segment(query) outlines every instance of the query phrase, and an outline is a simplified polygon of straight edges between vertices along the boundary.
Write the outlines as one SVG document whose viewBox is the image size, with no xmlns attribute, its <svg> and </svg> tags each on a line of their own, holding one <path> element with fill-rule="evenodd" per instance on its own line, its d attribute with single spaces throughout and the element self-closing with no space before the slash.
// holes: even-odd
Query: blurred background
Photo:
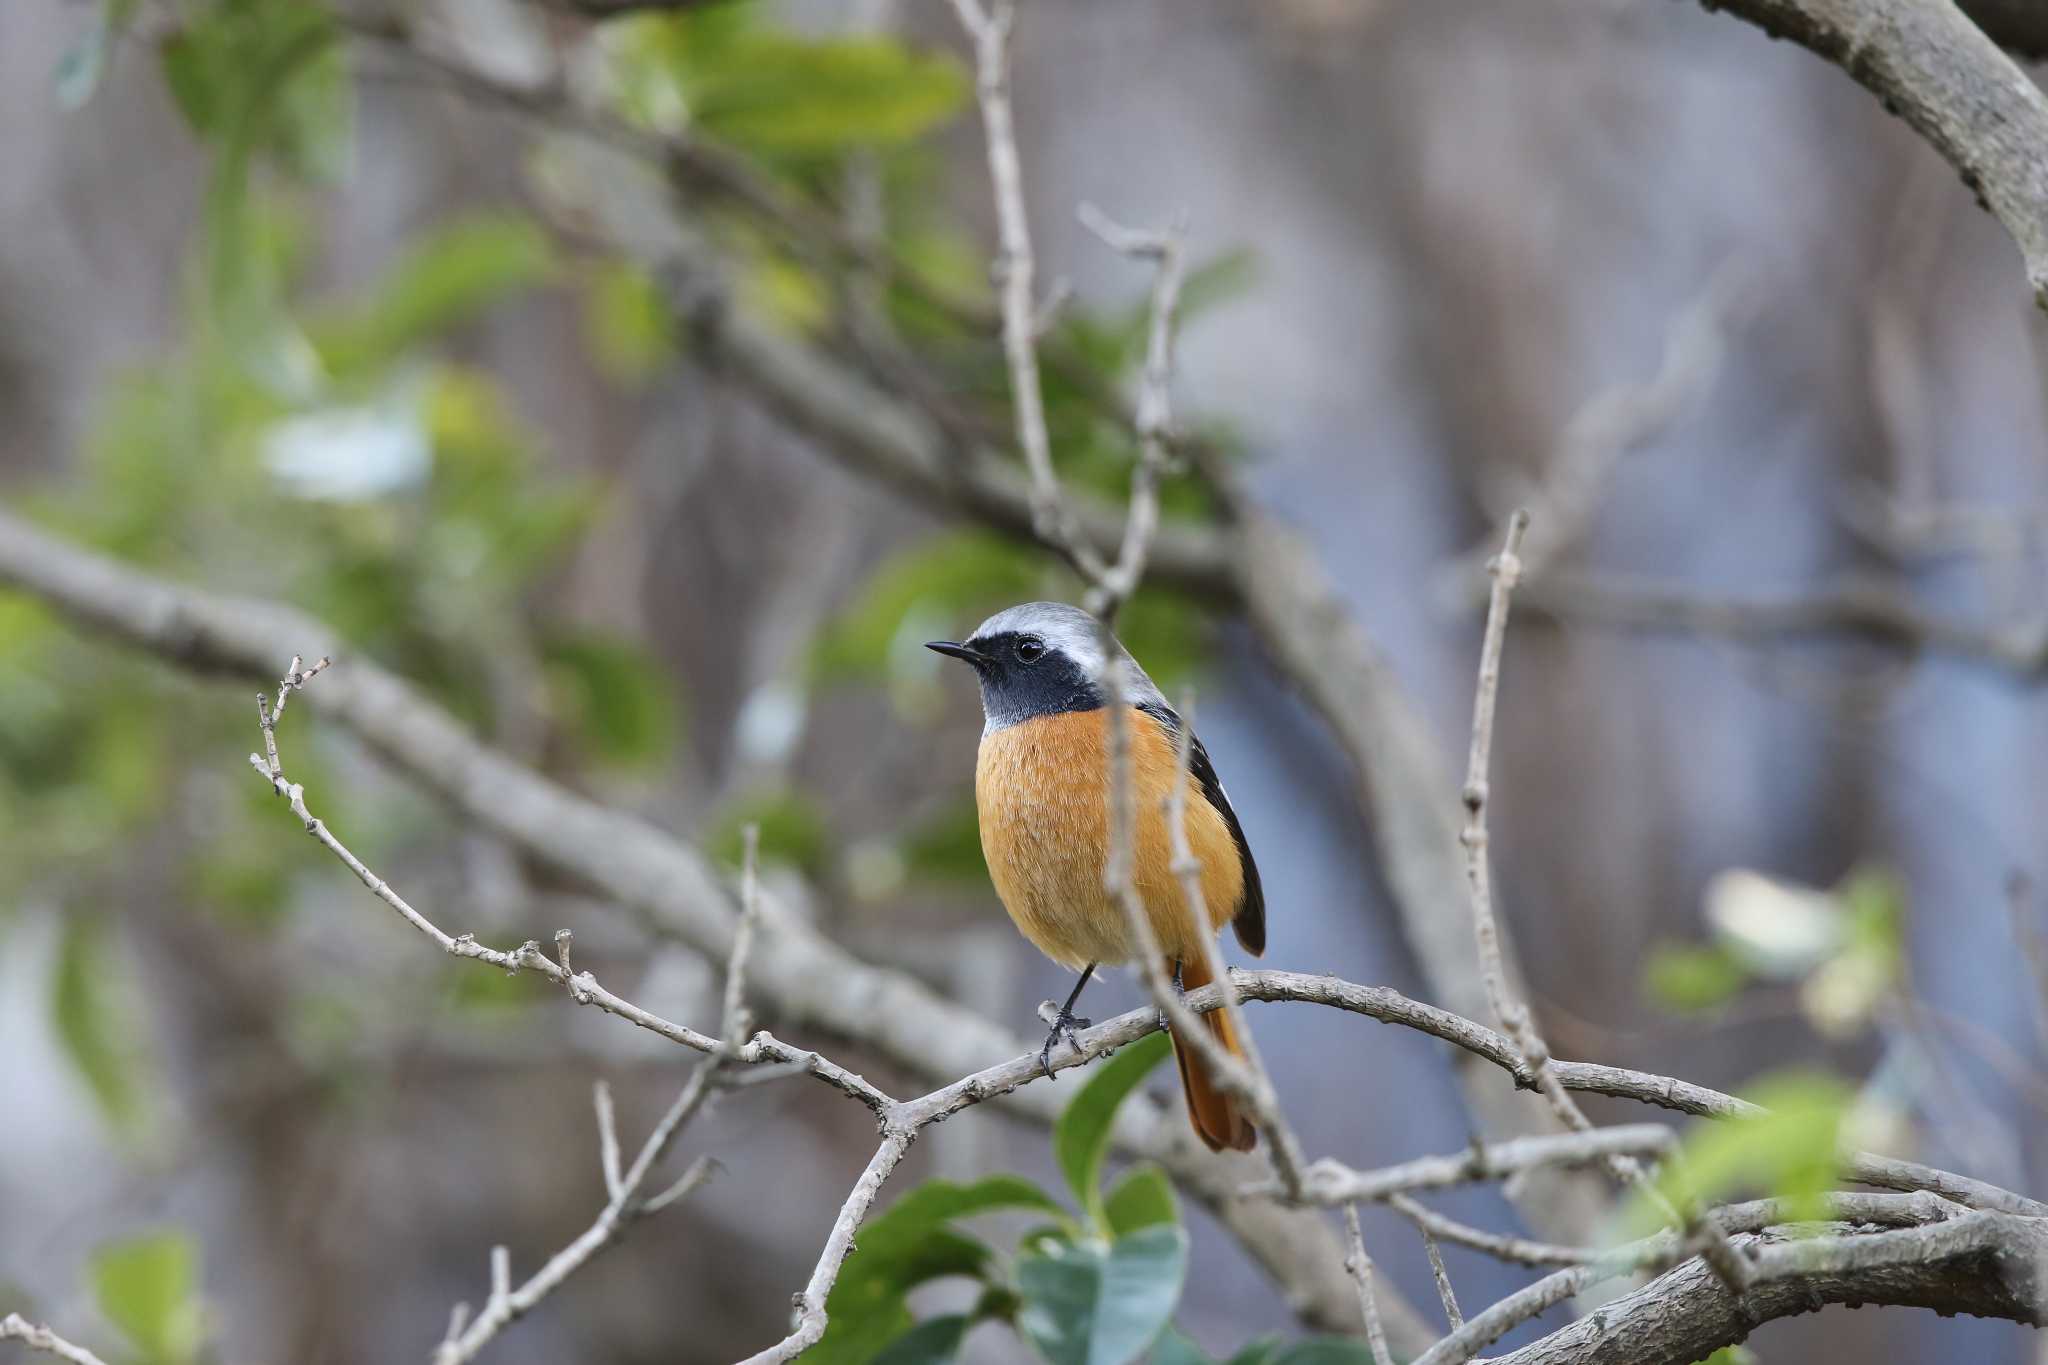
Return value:
<svg viewBox="0 0 2048 1365">
<path fill-rule="evenodd" d="M 2044 999 L 2022 947 L 2042 935 L 2041 565 L 2044 332 L 2013 247 L 1939 158 L 1836 69 L 1699 6 L 1632 0 L 1039 0 L 1019 20 L 1015 93 L 1042 278 L 1072 281 L 1057 340 L 1120 384 L 1141 358 L 1145 276 L 1074 222 L 1079 200 L 1141 225 L 1185 215 L 1194 259 L 1175 410 L 1240 460 L 1255 496 L 1311 535 L 1453 771 L 1463 749 L 1479 624 L 1470 571 L 1513 504 L 1537 507 L 1535 567 L 1509 641 L 1492 806 L 1499 886 L 1539 1019 L 1557 1051 L 1739 1090 L 1793 1063 L 1840 1077 L 1862 1139 L 2034 1193 L 2043 1182 Z M 770 886 L 836 939 L 1034 1035 L 1033 1006 L 1065 985 L 1012 931 L 985 881 L 970 802 L 979 706 L 970 684 L 920 648 L 1017 599 L 1078 594 L 1049 557 L 847 472 L 692 351 L 663 298 L 663 253 L 709 239 L 747 307 L 827 346 L 858 279 L 806 259 L 711 195 L 667 194 L 628 146 L 565 135 L 553 91 L 646 130 L 700 129 L 953 289 L 985 301 L 991 213 L 971 81 L 951 9 L 935 0 L 697 6 L 597 23 L 606 1 L 435 0 L 399 42 L 366 7 L 332 18 L 305 0 L 11 1 L 0 21 L 0 497 L 46 526 L 185 583 L 296 602 L 524 761 L 735 861 L 743 823 L 759 821 Z M 139 1358 L 322 1362 L 424 1357 L 456 1299 L 480 1299 L 493 1241 L 529 1269 L 583 1228 L 601 1201 L 586 1085 L 609 1076 L 632 1134 L 667 1102 L 682 1064 L 666 1046 L 541 990 L 434 954 L 297 831 L 243 764 L 257 737 L 246 688 L 196 681 L 0 591 L 0 1303 L 113 1343 L 106 1278 L 138 1262 L 203 1308 Z M 495 1360 L 730 1360 L 774 1340 L 871 1139 L 869 1118 L 814 1086 L 739 1094 L 688 1131 L 725 1174 L 603 1259 L 490 1350 Z M 1201 729 L 1265 872 L 1270 963 L 1433 995 L 1385 887 L 1348 762 L 1239 623 L 1199 600 L 1148 590 L 1124 618 L 1124 638 L 1169 691 L 1199 683 Z M 648 1008 L 709 1028 L 719 977 L 449 816 L 322 720 L 316 700 L 280 736 L 317 812 L 440 924 L 503 944 L 573 926 L 579 963 Z M 1472 1127 L 1439 1047 L 1324 1010 L 1265 1007 L 1252 1020 L 1307 1149 L 1363 1166 L 1463 1145 Z M 2031 1334 L 2007 1325 L 1835 1308 L 1758 1332 L 1762 1360 L 2034 1360 Z M 1213 1353 L 1293 1324 L 1279 1293 L 1200 1215 L 1181 1328 Z M 893 295 L 880 303 L 939 400 L 1001 425 L 996 346 Z M 978 1109 L 931 1132 L 902 1177 L 1054 1170 L 1044 1128 Z M 1077 485 L 1119 488 L 1130 446 L 1055 382 L 1055 449 Z M 1411 1301 L 1434 1302 L 1420 1247 L 1395 1221 L 1367 1218 L 1368 1240 Z M 1915 604 L 1942 634 L 1840 628 L 1849 587 Z M 1520 1275 L 1452 1250 L 1468 1306 L 1512 1290 Z M 840 1040 L 804 1038 L 902 1094 L 908 1080 Z M 1491 1227 L 1519 1226 L 1504 1200 L 1478 1192 L 1442 1206 Z M 1137 1004 L 1140 987 L 1115 973 L 1087 997 L 1097 1019 Z M 1202 493 L 1179 481 L 1168 511 L 1202 516 Z"/>
</svg>

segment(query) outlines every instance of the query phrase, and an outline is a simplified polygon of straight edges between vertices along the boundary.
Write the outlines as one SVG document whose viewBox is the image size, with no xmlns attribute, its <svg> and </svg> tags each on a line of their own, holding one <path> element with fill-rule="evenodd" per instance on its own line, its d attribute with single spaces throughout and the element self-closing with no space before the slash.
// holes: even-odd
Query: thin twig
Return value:
<svg viewBox="0 0 2048 1365">
<path fill-rule="evenodd" d="M 1605 1161 L 1618 1154 L 1666 1154 L 1675 1146 L 1672 1130 L 1660 1124 L 1633 1124 L 1509 1139 L 1494 1143 L 1476 1143 L 1462 1152 L 1421 1157 L 1373 1170 L 1355 1170 L 1330 1158 L 1319 1160 L 1307 1169 L 1302 1193 L 1293 1195 L 1274 1182 L 1249 1186 L 1242 1192 L 1248 1196 L 1281 1196 L 1323 1206 L 1382 1200 L 1397 1193 L 1503 1179 L 1522 1172 L 1543 1167 L 1586 1165 Z"/>
<path fill-rule="evenodd" d="M 599 1079 L 593 1085 L 594 1106 L 600 1138 L 601 1165 L 608 1198 L 618 1198 L 622 1187 L 621 1156 L 617 1134 L 615 1113 L 610 1089 L 606 1081 Z"/>
<path fill-rule="evenodd" d="M 1376 1365 L 1394 1365 L 1394 1358 L 1389 1348 L 1380 1315 L 1374 1283 L 1374 1265 L 1365 1249 L 1356 1203 L 1347 1203 L 1342 1207 L 1349 1245 L 1345 1267 L 1356 1283 L 1361 1315 L 1365 1326 L 1369 1347 Z"/>
<path fill-rule="evenodd" d="M 1118 253 L 1156 265 L 1149 317 L 1147 350 L 1135 418 L 1140 455 L 1133 469 L 1125 531 L 1117 558 L 1088 590 L 1083 605 L 1103 620 L 1111 620 L 1138 587 L 1160 516 L 1159 485 L 1170 463 L 1171 389 L 1174 337 L 1179 299 L 1184 279 L 1184 254 L 1180 232 L 1168 230 L 1146 232 L 1119 226 L 1091 204 L 1083 203 L 1079 208 L 1080 221 Z"/>
<path fill-rule="evenodd" d="M 1228 967 L 1223 957 L 1216 930 L 1211 923 L 1202 884 L 1202 866 L 1193 851 L 1186 829 L 1187 802 L 1193 785 L 1192 752 L 1195 730 L 1195 695 L 1191 686 L 1183 695 L 1176 747 L 1176 777 L 1167 797 L 1165 813 L 1171 852 L 1170 870 L 1179 881 L 1190 930 L 1203 955 L 1210 978 L 1222 987 L 1222 1011 L 1230 1022 L 1255 1092 L 1252 1098 L 1258 1122 L 1267 1132 L 1272 1163 L 1283 1187 L 1292 1195 L 1301 1191 L 1305 1160 L 1298 1140 L 1278 1104 L 1277 1093 L 1251 1031 L 1244 1019 Z"/>
<path fill-rule="evenodd" d="M 1446 1269 L 1439 1244 L 1427 1227 L 1421 1227 L 1421 1235 L 1441 1302 L 1444 1307 L 1449 1328 L 1454 1332 L 1463 1326 L 1464 1319 Z"/>
<path fill-rule="evenodd" d="M 649 1176 L 662 1163 L 685 1125 L 706 1103 L 723 1068 L 736 1064 L 749 1017 L 744 1001 L 745 981 L 759 907 L 758 878 L 758 828 L 750 823 L 744 831 L 743 910 L 727 963 L 724 1002 L 725 1035 L 722 1044 L 694 1068 L 679 1094 L 648 1135 L 627 1171 L 619 1173 L 619 1154 L 609 1091 L 600 1081 L 594 1090 L 607 1200 L 595 1223 L 515 1291 L 510 1286 L 509 1263 L 504 1246 L 492 1249 L 492 1291 L 485 1309 L 466 1329 L 445 1341 L 435 1357 L 435 1365 L 463 1365 L 507 1325 L 526 1313 L 619 1236 L 631 1222 L 660 1212 L 696 1190 L 715 1168 L 709 1157 L 699 1156 L 674 1183 L 651 1197 L 640 1196 Z"/>
<path fill-rule="evenodd" d="M 1130 691 L 1121 650 L 1104 625 L 1102 633 L 1105 661 L 1102 678 L 1108 736 L 1107 801 L 1111 818 L 1103 884 L 1122 906 L 1133 947 L 1133 955 L 1152 1001 L 1170 1023 L 1176 1046 L 1191 1048 L 1220 1089 L 1246 1105 L 1260 1125 L 1286 1131 L 1268 1080 L 1233 1053 L 1193 1015 L 1167 975 L 1165 952 L 1152 925 L 1136 881 L 1137 801 L 1133 774 Z M 1278 1177 L 1290 1195 L 1301 1190 L 1302 1174 L 1295 1149 L 1276 1140 L 1267 1145 Z M 1228 977 L 1226 971 L 1218 973 L 1219 985 Z M 1197 938 L 1210 937 L 1198 927 Z"/>
<path fill-rule="evenodd" d="M 1396 1193 L 1388 1196 L 1386 1204 L 1414 1224 L 1427 1244 L 1434 1245 L 1439 1239 L 1460 1244 L 1507 1262 L 1528 1265 L 1568 1265 L 1585 1263 L 1600 1255 L 1598 1248 L 1564 1246 L 1481 1230 L 1430 1209 L 1409 1195 Z"/>
<path fill-rule="evenodd" d="M 0 1319 L 0 1340 L 13 1340 L 21 1342 L 29 1349 L 47 1353 L 78 1365 L 107 1365 L 104 1361 L 94 1353 L 63 1338 L 46 1326 L 30 1323 L 19 1314 L 10 1312 L 4 1319 Z"/>
<path fill-rule="evenodd" d="M 827 1301 L 847 1256 L 853 1248 L 853 1237 L 882 1187 L 906 1153 L 918 1132 L 917 1128 L 890 1130 L 848 1195 L 834 1223 L 812 1275 L 797 1302 L 797 1320 L 794 1330 L 780 1342 L 746 1359 L 740 1365 L 780 1365 L 812 1347 L 823 1337 L 827 1324 Z"/>
<path fill-rule="evenodd" d="M 997 217 L 1000 251 L 995 270 L 1001 301 L 1003 347 L 1010 377 L 1018 442 L 1030 475 L 1033 525 L 1040 538 L 1067 556 L 1087 579 L 1099 580 L 1104 570 L 1101 558 L 1082 535 L 1064 498 L 1053 463 L 1036 349 L 1039 309 L 1034 286 L 1035 268 L 1011 98 L 1008 49 L 1016 10 L 1010 0 L 996 0 L 986 9 L 979 0 L 953 0 L 953 7 L 973 43 L 987 159 Z"/>
<path fill-rule="evenodd" d="M 1487 566 L 1492 582 L 1481 650 L 1466 778 L 1461 794 L 1467 817 L 1460 838 L 1466 857 L 1466 874 L 1484 985 L 1491 1005 L 1527 1067 L 1535 1086 L 1562 1124 L 1579 1133 L 1593 1132 L 1593 1125 L 1552 1072 L 1549 1050 L 1525 1005 L 1509 992 L 1490 882 L 1487 817 L 1490 763 L 1503 648 L 1512 598 L 1521 570 L 1519 554 L 1530 519 L 1525 509 L 1510 516 L 1502 551 Z M 1636 1188 L 1646 1200 L 1705 1241 L 1705 1256 L 1732 1293 L 1740 1294 L 1747 1281 L 1747 1268 L 1711 1222 L 1702 1222 L 1696 1209 L 1678 1211 L 1629 1156 L 1615 1154 L 1605 1163 L 1618 1181 Z"/>
<path fill-rule="evenodd" d="M 674 1042 L 707 1054 L 724 1047 L 726 1041 L 662 1018 L 603 988 L 589 970 L 573 974 L 545 955 L 534 940 L 508 952 L 489 948 L 467 933 L 451 937 L 366 866 L 307 807 L 303 786 L 288 780 L 276 755 L 275 722 L 283 707 L 272 708 L 267 698 L 258 698 L 268 760 L 252 752 L 248 762 L 288 804 L 308 834 L 326 848 L 376 896 L 447 953 L 509 972 L 531 972 L 564 987 L 575 1002 L 596 1007 Z M 879 1113 L 895 1101 L 861 1077 L 813 1052 L 791 1047 L 767 1033 L 757 1033 L 737 1049 L 736 1060 L 745 1064 L 801 1065 L 812 1075 Z M 281 684 L 281 694 L 298 689 L 327 663 L 321 665 Z M 751 934 L 744 912 L 734 934 Z M 566 955 L 566 944 L 558 934 L 557 942 Z"/>
</svg>

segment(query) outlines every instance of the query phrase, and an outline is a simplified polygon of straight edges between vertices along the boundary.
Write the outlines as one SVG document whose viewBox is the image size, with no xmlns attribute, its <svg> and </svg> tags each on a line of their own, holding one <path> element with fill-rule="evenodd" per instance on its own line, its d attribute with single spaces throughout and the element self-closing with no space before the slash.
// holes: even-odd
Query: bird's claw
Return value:
<svg viewBox="0 0 2048 1365">
<path fill-rule="evenodd" d="M 1070 1010 L 1061 1009 L 1053 1020 L 1039 1057 L 1042 1072 L 1049 1077 L 1053 1076 L 1052 1051 L 1063 1037 L 1078 1057 L 1084 1050 L 1077 1037 L 1077 1031 L 1092 1026 L 1092 1020 L 1073 1014 Z"/>
</svg>

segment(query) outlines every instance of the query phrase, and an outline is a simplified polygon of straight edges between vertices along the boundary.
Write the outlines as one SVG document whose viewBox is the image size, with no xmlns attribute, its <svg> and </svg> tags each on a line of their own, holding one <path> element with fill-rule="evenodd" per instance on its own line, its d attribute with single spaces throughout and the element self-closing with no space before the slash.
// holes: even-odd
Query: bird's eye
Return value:
<svg viewBox="0 0 2048 1365">
<path fill-rule="evenodd" d="M 1036 638 L 1026 637 L 1018 642 L 1015 653 L 1021 663 L 1030 664 L 1037 662 L 1043 655 L 1045 651 L 1043 643 Z"/>
</svg>

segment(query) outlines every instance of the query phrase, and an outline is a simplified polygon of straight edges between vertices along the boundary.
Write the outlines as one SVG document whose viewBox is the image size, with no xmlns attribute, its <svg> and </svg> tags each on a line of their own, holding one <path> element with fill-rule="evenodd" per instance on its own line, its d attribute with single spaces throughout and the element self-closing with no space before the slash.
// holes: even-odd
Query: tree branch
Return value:
<svg viewBox="0 0 2048 1365">
<path fill-rule="evenodd" d="M 0 1340 L 14 1340 L 23 1343 L 27 1349 L 40 1351 L 79 1365 L 107 1365 L 101 1358 L 85 1348 L 78 1346 L 59 1336 L 46 1326 L 30 1323 L 19 1314 L 10 1312 L 0 1322 Z"/>
<path fill-rule="evenodd" d="M 1359 1171 L 1327 1158 L 1310 1165 L 1298 1196 L 1273 1183 L 1248 1187 L 1246 1195 L 1283 1196 L 1327 1207 L 1387 1199 L 1396 1194 L 1506 1178 L 1537 1168 L 1560 1165 L 1585 1165 L 1603 1162 L 1616 1155 L 1662 1154 L 1672 1149 L 1675 1137 L 1669 1128 L 1656 1124 L 1639 1124 L 1514 1139 L 1495 1144 L 1476 1144 L 1462 1153 L 1421 1157 L 1378 1169 Z"/>
<path fill-rule="evenodd" d="M 1843 70 L 1901 117 L 1958 171 L 1969 188 L 2006 229 L 2019 249 L 2037 302 L 2048 307 L 2048 101 L 2025 73 L 1949 0 L 1708 0 L 1707 8 L 1733 14 L 1777 37 L 1797 42 Z M 2002 6 L 1983 5 L 1988 19 Z M 2039 31 L 2038 19 L 2026 31 Z"/>
<path fill-rule="evenodd" d="M 2048 1325 L 2048 1305 L 2044 1305 L 2043 1265 L 2048 1265 L 2048 1222 L 1997 1213 L 1978 1213 L 1928 1226 L 1863 1235 L 1842 1224 L 1833 1237 L 1743 1236 L 1737 1244 L 1755 1252 L 1753 1281 L 1739 1304 L 1704 1266 L 1689 1264 L 1522 1349 L 1495 1358 L 1494 1365 L 1684 1365 L 1744 1339 L 1760 1322 L 1806 1313 L 1830 1303 L 1907 1305 L 2007 1319 L 2035 1326 Z"/>
</svg>

